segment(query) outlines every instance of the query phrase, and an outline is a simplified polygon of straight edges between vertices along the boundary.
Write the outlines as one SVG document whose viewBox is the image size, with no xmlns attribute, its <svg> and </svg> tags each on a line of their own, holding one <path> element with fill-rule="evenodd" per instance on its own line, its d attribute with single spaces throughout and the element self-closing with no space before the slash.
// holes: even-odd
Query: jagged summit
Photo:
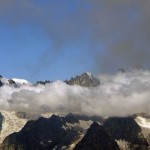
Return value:
<svg viewBox="0 0 150 150">
<path fill-rule="evenodd" d="M 71 77 L 71 79 L 69 80 L 65 80 L 64 82 L 69 85 L 78 85 L 86 87 L 94 87 L 99 85 L 100 83 L 100 81 L 90 72 L 86 72 L 84 73 L 79 76 L 78 75 L 75 77 Z M 50 84 L 54 81 L 47 80 L 45 81 L 37 81 L 35 85 L 39 85 L 39 84 L 43 85 L 48 84 Z"/>
<path fill-rule="evenodd" d="M 52 81 L 46 80 L 44 81 L 37 81 L 35 85 L 40 85 L 38 84 L 44 85 L 52 83 Z"/>
<path fill-rule="evenodd" d="M 85 73 L 84 73 L 79 76 L 74 77 L 73 79 L 73 77 L 68 81 L 67 79 L 65 82 L 70 85 L 78 85 L 86 87 L 94 87 L 99 85 L 100 83 L 99 79 L 98 79 L 95 77 L 94 76 L 92 73 L 88 72 L 87 72 Z"/>
<path fill-rule="evenodd" d="M 75 150 L 119 150 L 119 146 L 118 146 L 116 141 L 107 133 L 106 132 L 103 126 L 99 125 L 98 123 L 94 122 L 90 127 L 85 135 L 82 140 L 78 143 L 74 149 Z"/>
<path fill-rule="evenodd" d="M 141 127 L 136 123 L 132 117 L 112 117 L 105 119 L 101 122 L 99 122 L 99 119 L 94 122 L 90 121 L 85 121 L 84 118 L 78 117 L 77 115 L 70 113 L 63 117 L 58 115 L 54 114 L 49 118 L 45 118 L 41 116 L 35 119 L 35 114 L 26 114 L 22 112 L 18 116 L 16 112 L 10 112 L 2 111 L 2 117 L 0 113 L 0 125 L 2 125 L 1 136 L 0 135 L 2 144 L 0 145 L 0 149 L 5 150 L 11 149 L 12 150 L 31 150 L 35 149 L 40 150 L 54 149 L 61 150 L 86 150 L 108 150 L 147 150 L 149 149 L 147 141 L 149 139 L 149 135 L 145 139 L 145 134 L 143 137 L 144 130 L 142 131 Z M 149 128 L 144 128 L 147 132 Z M 146 120 L 138 123 L 144 123 L 147 119 Z M 140 121 L 138 116 L 137 121 Z"/>
<path fill-rule="evenodd" d="M 65 80 L 64 82 L 69 85 L 78 85 L 86 87 L 95 87 L 99 85 L 100 83 L 99 79 L 98 79 L 90 72 L 86 72 L 84 73 L 79 76 L 78 75 L 75 77 L 73 77 L 69 80 Z M 14 85 L 12 86 L 17 87 L 23 85 L 30 85 L 33 84 L 28 81 L 24 79 L 15 78 L 9 79 L 5 78 L 0 75 L 0 86 L 5 85 Z M 35 85 L 34 83 L 35 86 L 40 84 L 43 85 L 50 84 L 54 81 L 46 80 L 44 81 L 37 81 Z"/>
<path fill-rule="evenodd" d="M 141 128 L 134 119 L 133 117 L 110 117 L 103 123 L 103 127 L 104 126 L 106 131 L 116 140 L 119 141 L 119 140 L 126 141 L 127 145 L 126 146 L 127 149 L 142 150 L 148 150 L 148 147 L 149 145 L 147 141 L 142 132 L 142 130 Z"/>
<path fill-rule="evenodd" d="M 145 68 L 141 65 L 137 65 L 133 67 L 127 67 L 125 66 L 118 69 L 119 72 L 123 73 L 132 72 L 133 70 L 136 71 L 134 70 L 139 71 L 143 71 L 144 69 Z"/>
<path fill-rule="evenodd" d="M 94 76 L 91 72 L 87 72 L 83 74 L 86 74 L 91 78 L 95 77 Z"/>
<path fill-rule="evenodd" d="M 86 72 L 81 75 L 83 77 L 87 77 L 93 80 L 93 79 L 97 77 L 93 77 L 95 76 L 90 72 Z"/>
<path fill-rule="evenodd" d="M 2 144 L 0 149 L 5 150 L 11 149 L 12 150 L 35 150 L 33 149 L 40 150 L 50 150 L 55 149 L 60 150 L 64 149 L 64 145 L 65 147 L 65 149 L 69 149 L 69 147 L 72 143 L 73 142 L 80 138 L 81 133 L 77 129 L 70 127 L 69 126 L 63 119 L 56 115 L 52 115 L 50 118 L 46 118 L 42 117 L 37 120 L 33 121 L 28 121 L 21 131 L 14 133 L 6 137 Z"/>
</svg>

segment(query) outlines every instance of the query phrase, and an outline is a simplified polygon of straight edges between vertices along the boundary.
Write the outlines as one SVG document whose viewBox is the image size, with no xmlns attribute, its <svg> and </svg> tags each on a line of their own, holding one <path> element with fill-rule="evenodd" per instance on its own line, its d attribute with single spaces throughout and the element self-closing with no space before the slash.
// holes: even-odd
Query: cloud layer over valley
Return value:
<svg viewBox="0 0 150 150">
<path fill-rule="evenodd" d="M 72 86 L 68 85 L 61 81 L 57 81 L 50 84 L 34 86 L 32 85 L 24 85 L 18 88 L 15 88 L 11 86 L 5 85 L 0 88 L 0 109 L 7 110 L 21 111 L 39 113 L 43 113 L 50 112 L 54 113 L 58 112 L 63 113 L 67 113 L 71 112 L 76 113 L 92 115 L 113 116 L 124 116 L 136 113 L 143 112 L 150 113 L 150 71 L 138 70 L 132 70 L 125 73 L 119 72 L 113 75 L 105 74 L 99 75 L 98 77 L 102 83 L 97 87 L 83 87 L 75 85 Z"/>
</svg>

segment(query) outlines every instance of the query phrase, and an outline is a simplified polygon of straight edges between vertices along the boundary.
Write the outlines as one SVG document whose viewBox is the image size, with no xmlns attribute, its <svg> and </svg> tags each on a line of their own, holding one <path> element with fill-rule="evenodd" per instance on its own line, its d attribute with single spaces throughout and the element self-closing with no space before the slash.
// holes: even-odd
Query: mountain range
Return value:
<svg viewBox="0 0 150 150">
<path fill-rule="evenodd" d="M 84 114 L 73 114 L 75 113 L 63 114 L 37 113 L 12 111 L 4 110 L 0 110 L 0 149 L 3 150 L 74 150 L 138 150 L 150 150 L 150 118 L 149 114 L 141 113 L 134 114 L 130 116 L 122 117 L 110 117 L 97 115 L 95 116 L 91 116 Z M 63 81 L 70 86 L 76 85 L 86 87 L 91 87 L 95 88 L 101 84 L 100 80 L 92 74 L 87 72 L 79 76 L 73 77 L 69 80 Z M 11 86 L 15 88 L 20 87 L 24 85 L 31 85 L 36 86 L 40 85 L 44 86 L 54 82 L 49 80 L 43 81 L 39 81 L 35 84 L 33 84 L 28 81 L 24 79 L 19 79 L 15 78 L 11 79 L 4 78 L 0 75 L 0 86 Z"/>
</svg>

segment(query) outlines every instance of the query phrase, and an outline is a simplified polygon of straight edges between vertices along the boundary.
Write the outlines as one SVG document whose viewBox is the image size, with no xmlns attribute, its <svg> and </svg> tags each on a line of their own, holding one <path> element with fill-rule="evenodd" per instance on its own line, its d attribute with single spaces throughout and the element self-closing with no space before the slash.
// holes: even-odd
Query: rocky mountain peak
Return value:
<svg viewBox="0 0 150 150">
<path fill-rule="evenodd" d="M 100 83 L 99 79 L 98 79 L 95 77 L 94 76 L 92 73 L 88 72 L 82 74 L 79 76 L 73 77 L 68 81 L 67 79 L 65 82 L 70 85 L 78 85 L 86 87 L 95 87 L 99 85 Z"/>
<path fill-rule="evenodd" d="M 0 80 L 0 87 L 4 85 L 3 84 Z"/>
<path fill-rule="evenodd" d="M 137 148 L 138 149 L 142 150 L 143 147 L 145 149 L 143 150 L 147 150 L 148 144 L 147 140 L 145 138 L 142 133 L 141 127 L 137 124 L 133 117 L 110 117 L 105 121 L 103 125 L 104 125 L 105 129 L 109 135 L 111 135 L 115 140 L 119 140 L 126 141 L 128 144 L 128 148 L 131 149 Z"/>
<path fill-rule="evenodd" d="M 88 77 L 92 79 L 94 78 L 94 75 L 90 72 L 86 72 L 84 73 L 80 76 L 87 77 Z"/>
<path fill-rule="evenodd" d="M 46 118 L 42 117 L 37 120 L 33 121 L 28 121 L 27 123 L 20 132 L 14 133 L 5 138 L 1 146 L 1 149 L 6 150 L 10 149 L 15 150 L 34 150 L 32 149 L 41 150 L 56 149 L 58 150 L 63 149 L 64 144 L 65 145 L 67 150 L 71 143 L 80 137 L 80 133 L 76 130 L 72 128 L 69 128 L 61 118 L 62 117 L 60 117 L 56 115 L 52 115 L 50 118 Z"/>
<path fill-rule="evenodd" d="M 37 81 L 35 85 L 40 85 L 38 84 L 44 85 L 52 83 L 52 81 L 46 80 L 44 81 Z"/>
<path fill-rule="evenodd" d="M 85 135 L 82 140 L 78 143 L 74 149 L 75 150 L 86 150 L 84 149 L 89 150 L 108 150 L 106 149 L 113 150 L 119 150 L 119 145 L 118 147 L 117 142 L 113 139 L 112 138 L 109 134 L 107 134 L 103 126 L 98 124 L 99 123 L 94 122 L 90 127 Z"/>
<path fill-rule="evenodd" d="M 79 123 L 79 121 L 77 117 L 71 113 L 68 114 L 62 119 L 69 123 Z"/>
</svg>

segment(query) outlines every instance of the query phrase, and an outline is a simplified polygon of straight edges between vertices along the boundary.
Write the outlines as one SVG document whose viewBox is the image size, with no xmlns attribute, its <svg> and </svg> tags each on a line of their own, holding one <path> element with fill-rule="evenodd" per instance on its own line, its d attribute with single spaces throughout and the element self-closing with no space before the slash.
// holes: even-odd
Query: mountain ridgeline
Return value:
<svg viewBox="0 0 150 150">
<path fill-rule="evenodd" d="M 87 72 L 82 74 L 79 76 L 73 77 L 72 76 L 70 80 L 65 80 L 64 82 L 69 85 L 79 85 L 85 87 L 95 87 L 99 85 L 100 84 L 100 80 L 95 77 L 92 73 Z M 54 81 L 45 80 L 47 81 L 37 81 L 35 85 L 39 85 L 39 84 L 43 85 L 52 83 Z"/>
<path fill-rule="evenodd" d="M 70 80 L 65 80 L 64 82 L 69 85 L 79 85 L 85 87 L 95 87 L 99 85 L 100 84 L 100 80 L 95 77 L 92 73 L 87 72 L 82 74 L 79 76 L 73 77 L 72 76 Z M 6 85 L 10 85 L 16 87 L 18 87 L 25 84 L 30 84 L 31 86 L 31 83 L 28 81 L 24 79 L 18 79 L 16 78 L 12 79 L 8 79 L 1 76 L 0 77 L 0 86 Z M 44 85 L 53 83 L 53 81 L 47 80 L 43 81 L 38 81 L 34 84 L 33 85 L 37 86 L 38 85 Z"/>
<path fill-rule="evenodd" d="M 10 79 L 5 78 L 0 75 L 0 87 L 4 85 L 15 87 L 19 87 L 23 85 L 28 85 L 26 84 L 30 85 L 32 84 L 28 81 L 24 79 L 20 79 L 16 78 Z"/>
<path fill-rule="evenodd" d="M 74 149 L 75 150 L 119 150 L 119 147 L 117 143 L 105 130 L 104 126 L 97 124 L 99 123 L 94 122 L 90 127 L 85 135 L 82 140 L 78 143 Z"/>
<path fill-rule="evenodd" d="M 134 114 L 133 116 L 123 117 L 110 117 L 94 116 L 90 116 L 79 114 L 71 114 L 73 113 L 56 115 L 57 114 L 50 114 L 47 118 L 47 114 L 36 114 L 28 112 L 14 112 L 0 111 L 0 139 L 1 141 L 0 146 L 0 150 L 150 150 L 150 115 L 141 113 L 139 114 Z M 95 77 L 90 73 L 84 73 L 79 76 L 73 77 L 69 80 L 63 81 L 70 86 L 75 85 L 86 87 L 95 87 L 100 85 L 100 80 Z M 44 81 L 39 81 L 34 85 L 26 80 L 22 79 L 7 79 L 0 76 L 0 86 L 7 85 L 16 88 L 26 84 L 32 85 L 32 87 L 40 85 L 45 86 L 46 84 L 50 84 L 53 82 L 48 80 Z M 8 131 L 12 128 L 13 132 Z M 7 131 L 10 134 L 6 134 Z M 19 126 L 19 121 L 21 123 Z"/>
<path fill-rule="evenodd" d="M 71 114 L 69 114 L 64 117 L 56 116 L 58 115 L 53 115 L 49 118 L 41 117 L 37 120 L 28 121 L 21 131 L 11 134 L 5 138 L 1 146 L 1 150 L 34 150 L 32 149 L 41 150 L 68 150 L 72 149 L 77 150 L 120 150 L 123 148 L 125 150 L 149 150 L 149 145 L 146 138 L 143 135 L 141 128 L 135 121 L 133 117 L 113 117 L 105 119 L 101 122 L 93 122 L 89 128 L 86 133 L 82 124 L 83 120 L 79 120 L 78 116 Z M 117 141 L 121 141 L 127 144 L 124 147 Z"/>
<path fill-rule="evenodd" d="M 65 82 L 70 85 L 78 85 L 86 87 L 95 87 L 99 85 L 100 83 L 100 81 L 95 77 L 94 76 L 92 73 L 86 72 L 88 73 L 84 73 L 80 76 L 76 76 L 74 79 L 73 77 L 68 81 L 67 79 Z"/>
</svg>

